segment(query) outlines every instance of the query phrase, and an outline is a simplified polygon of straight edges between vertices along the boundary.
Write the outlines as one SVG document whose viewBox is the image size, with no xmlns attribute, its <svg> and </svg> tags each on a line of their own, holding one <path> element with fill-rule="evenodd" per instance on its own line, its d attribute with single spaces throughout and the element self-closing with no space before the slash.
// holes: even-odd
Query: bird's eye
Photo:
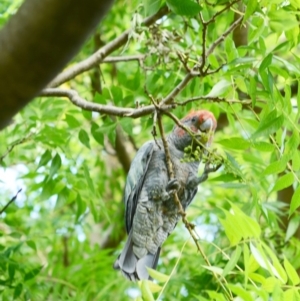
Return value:
<svg viewBox="0 0 300 301">
<path fill-rule="evenodd" d="M 190 120 L 193 122 L 196 122 L 196 117 L 194 117 Z"/>
</svg>

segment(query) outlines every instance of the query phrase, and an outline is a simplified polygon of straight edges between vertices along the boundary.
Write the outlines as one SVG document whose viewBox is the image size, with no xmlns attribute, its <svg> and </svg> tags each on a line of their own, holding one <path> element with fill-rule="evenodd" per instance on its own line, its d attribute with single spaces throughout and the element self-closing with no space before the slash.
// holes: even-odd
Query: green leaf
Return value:
<svg viewBox="0 0 300 301">
<path fill-rule="evenodd" d="M 261 123 L 261 124 L 251 138 L 254 139 L 255 139 L 261 136 L 268 136 L 276 131 L 281 128 L 284 122 L 284 118 L 283 115 L 280 115 L 279 117 L 272 119 L 265 123 Z"/>
<path fill-rule="evenodd" d="M 272 62 L 273 55 L 271 54 L 273 53 L 271 53 L 267 55 L 263 60 L 260 65 L 259 70 L 261 72 L 267 68 Z"/>
<path fill-rule="evenodd" d="M 222 276 L 225 277 L 226 277 L 226 275 L 234 269 L 239 259 L 242 252 L 242 251 L 241 247 L 237 246 L 235 251 L 234 252 L 231 256 L 229 261 L 227 263 L 223 271 Z"/>
<path fill-rule="evenodd" d="M 219 275 L 222 275 L 223 271 L 223 269 L 219 267 L 215 266 L 210 266 L 202 265 L 202 267 L 210 271 Z"/>
<path fill-rule="evenodd" d="M 128 118 L 122 118 L 120 121 L 121 126 L 124 131 L 129 135 L 132 135 L 133 125 L 132 119 Z"/>
<path fill-rule="evenodd" d="M 296 232 L 299 227 L 300 223 L 300 220 L 298 216 L 295 216 L 290 219 L 286 232 L 285 241 L 286 243 Z"/>
<path fill-rule="evenodd" d="M 300 301 L 300 296 L 298 290 L 298 288 L 294 288 L 286 290 L 283 294 L 283 299 L 280 300 L 284 301 Z"/>
<path fill-rule="evenodd" d="M 69 126 L 71 128 L 75 128 L 80 126 L 81 124 L 76 118 L 69 114 L 66 114 L 65 119 L 65 120 Z"/>
<path fill-rule="evenodd" d="M 292 154 L 297 150 L 299 143 L 299 133 L 295 130 L 291 136 L 288 140 L 286 144 L 285 154 Z"/>
<path fill-rule="evenodd" d="M 221 95 L 231 86 L 231 82 L 223 79 L 217 83 L 207 95 L 204 96 L 207 97 L 217 97 Z"/>
<path fill-rule="evenodd" d="M 292 197 L 291 203 L 290 205 L 289 216 L 291 216 L 300 205 L 300 184 L 295 191 Z"/>
<path fill-rule="evenodd" d="M 288 279 L 287 276 L 287 275 L 283 267 L 280 263 L 277 255 L 275 254 L 274 254 L 273 250 L 264 243 L 262 243 L 263 247 L 266 251 L 271 260 L 270 259 L 269 263 L 271 262 L 272 264 L 271 269 L 275 276 L 284 283 L 286 283 Z"/>
<path fill-rule="evenodd" d="M 148 284 L 151 292 L 154 293 L 160 292 L 162 290 L 162 286 L 159 285 L 151 281 L 149 281 Z"/>
<path fill-rule="evenodd" d="M 297 96 L 297 107 L 300 108 L 300 80 L 298 80 L 298 88 L 297 86 L 298 90 L 296 91 L 298 91 Z M 299 115 L 299 110 L 298 113 Z"/>
<path fill-rule="evenodd" d="M 91 129 L 91 133 L 93 137 L 97 142 L 98 143 L 102 146 L 104 145 L 104 134 L 99 130 L 99 126 L 94 122 L 92 122 Z"/>
<path fill-rule="evenodd" d="M 47 149 L 43 154 L 40 160 L 37 168 L 38 168 L 45 165 L 50 161 L 52 157 L 51 156 L 51 152 Z"/>
<path fill-rule="evenodd" d="M 290 12 L 286 10 L 282 9 L 278 10 L 271 10 L 268 15 L 270 19 L 270 28 L 279 33 L 292 29 L 295 27 L 299 26 L 296 16 Z"/>
<path fill-rule="evenodd" d="M 249 217 L 235 205 L 231 203 L 231 211 L 223 210 L 225 214 L 226 218 L 224 219 L 219 219 L 224 228 L 226 235 L 230 241 L 231 245 L 235 245 L 243 239 L 250 238 L 259 238 L 261 231 L 259 224 L 256 221 Z"/>
<path fill-rule="evenodd" d="M 152 269 L 147 267 L 147 270 L 150 276 L 154 279 L 160 282 L 167 282 L 169 280 L 170 276 L 167 275 L 157 271 L 157 270 Z"/>
<path fill-rule="evenodd" d="M 14 290 L 13 300 L 17 300 L 20 295 L 21 295 L 22 291 L 23 288 L 22 283 L 18 283 Z"/>
<path fill-rule="evenodd" d="M 279 191 L 287 187 L 292 185 L 294 181 L 294 177 L 293 173 L 290 172 L 277 179 L 273 188 L 272 191 Z"/>
<path fill-rule="evenodd" d="M 93 183 L 93 182 L 90 175 L 89 170 L 85 163 L 83 163 L 84 175 L 88 185 L 89 189 L 94 193 L 95 193 L 95 189 Z"/>
<path fill-rule="evenodd" d="M 86 131 L 82 129 L 79 132 L 78 137 L 80 142 L 88 148 L 90 149 L 90 144 L 89 140 L 90 140 L 88 135 Z"/>
<path fill-rule="evenodd" d="M 263 283 L 262 287 L 265 291 L 269 293 L 273 292 L 274 288 L 279 285 L 280 285 L 280 281 L 277 278 L 273 277 L 269 277 L 263 281 Z"/>
<path fill-rule="evenodd" d="M 144 0 L 143 2 L 144 4 L 145 16 L 149 16 L 155 14 L 159 9 L 161 4 L 161 0 Z"/>
<path fill-rule="evenodd" d="M 297 151 L 296 149 L 292 157 L 292 164 L 293 170 L 299 170 L 300 168 L 300 157 L 298 149 Z"/>
<path fill-rule="evenodd" d="M 81 114 L 82 112 L 82 116 L 86 119 L 90 121 L 92 118 L 92 112 L 91 111 L 82 109 Z"/>
<path fill-rule="evenodd" d="M 226 301 L 225 297 L 223 293 L 219 293 L 215 291 L 206 290 L 206 292 L 210 298 L 209 300 L 220 301 Z M 201 301 L 205 301 L 207 300 L 199 297 L 198 296 L 198 300 Z"/>
<path fill-rule="evenodd" d="M 38 267 L 33 269 L 26 273 L 24 277 L 24 281 L 27 281 L 33 278 L 38 274 L 39 274 L 42 268 L 42 266 L 40 266 Z"/>
<path fill-rule="evenodd" d="M 245 290 L 245 289 L 238 285 L 230 284 L 228 283 L 227 285 L 228 287 L 233 293 L 241 298 L 241 300 L 246 301 L 254 301 L 254 300 L 251 295 L 251 293 Z"/>
<path fill-rule="evenodd" d="M 254 109 L 256 102 L 256 95 L 257 87 L 257 83 L 254 77 L 251 77 L 250 80 L 250 84 L 248 90 L 249 90 L 249 94 L 251 98 L 252 102 L 252 106 Z"/>
<path fill-rule="evenodd" d="M 232 137 L 228 139 L 224 139 L 222 140 L 216 141 L 217 143 L 222 145 L 226 147 L 227 148 L 232 149 L 243 150 L 247 149 L 250 145 L 250 142 L 242 138 L 238 137 Z"/>
<path fill-rule="evenodd" d="M 142 280 L 141 287 L 141 291 L 143 300 L 146 301 L 153 301 L 155 300 L 150 289 L 148 282 L 148 280 Z"/>
<path fill-rule="evenodd" d="M 243 22 L 247 22 L 245 21 L 248 20 L 250 16 L 252 16 L 256 9 L 258 3 L 257 0 L 248 0 L 246 9 L 244 17 Z"/>
<path fill-rule="evenodd" d="M 262 152 L 270 152 L 274 151 L 275 147 L 273 144 L 261 141 L 256 141 L 258 142 L 254 142 L 253 145 L 254 148 Z"/>
<path fill-rule="evenodd" d="M 26 243 L 30 248 L 36 251 L 37 251 L 36 245 L 34 241 L 30 240 L 27 240 Z"/>
<path fill-rule="evenodd" d="M 13 263 L 9 263 L 8 266 L 8 270 L 9 278 L 11 282 L 13 281 L 15 274 L 16 265 Z"/>
<path fill-rule="evenodd" d="M 290 262 L 288 261 L 286 257 L 284 259 L 284 266 L 288 276 L 290 280 L 294 286 L 298 285 L 300 283 L 300 279 L 297 272 Z"/>
<path fill-rule="evenodd" d="M 277 174 L 280 173 L 285 170 L 286 166 L 288 160 L 284 158 L 281 158 L 281 160 L 272 163 L 264 170 L 263 175 Z"/>
<path fill-rule="evenodd" d="M 192 17 L 198 14 L 201 10 L 202 9 L 201 6 L 193 1 L 189 0 L 181 1 L 183 0 L 166 0 L 167 4 L 171 11 L 179 15 Z"/>
<path fill-rule="evenodd" d="M 77 223 L 80 217 L 86 210 L 87 206 L 85 202 L 84 202 L 79 194 L 77 194 L 76 202 L 77 206 L 76 217 L 75 216 L 75 220 Z"/>
<path fill-rule="evenodd" d="M 107 100 L 106 97 L 105 97 L 101 94 L 100 94 L 97 92 L 96 91 L 94 98 L 94 102 L 105 105 L 107 104 Z"/>
<path fill-rule="evenodd" d="M 61 159 L 58 153 L 54 156 L 54 157 L 51 164 L 50 169 L 49 175 L 49 179 L 52 179 L 53 177 L 57 172 L 61 166 Z"/>
<path fill-rule="evenodd" d="M 111 89 L 111 91 L 113 98 L 115 104 L 119 104 L 122 103 L 123 99 L 123 93 L 121 88 L 117 86 L 113 86 Z"/>
<path fill-rule="evenodd" d="M 243 174 L 241 170 L 239 165 L 235 159 L 230 153 L 226 152 L 225 151 L 227 158 L 226 165 L 230 166 L 229 167 L 229 171 L 241 178 L 243 178 Z"/>
</svg>

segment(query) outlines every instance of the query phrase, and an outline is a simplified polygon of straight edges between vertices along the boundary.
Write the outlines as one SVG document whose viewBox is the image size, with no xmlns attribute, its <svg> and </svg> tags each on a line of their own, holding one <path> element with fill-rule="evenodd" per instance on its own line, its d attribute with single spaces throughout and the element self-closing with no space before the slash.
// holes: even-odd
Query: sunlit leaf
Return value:
<svg viewBox="0 0 300 301">
<path fill-rule="evenodd" d="M 205 97 L 216 97 L 221 96 L 226 90 L 227 92 L 228 87 L 230 87 L 232 85 L 231 82 L 224 80 L 220 80 L 222 81 L 219 81 Z"/>
<path fill-rule="evenodd" d="M 141 284 L 141 288 L 142 296 L 144 301 L 153 301 L 155 300 L 153 296 L 149 286 L 149 282 L 146 280 L 142 280 Z"/>
<path fill-rule="evenodd" d="M 300 205 L 300 186 L 298 186 L 293 195 L 292 198 L 290 206 L 289 215 L 291 216 Z"/>
<path fill-rule="evenodd" d="M 165 282 L 169 280 L 170 276 L 169 276 L 150 268 L 147 268 L 149 275 L 154 279 L 160 282 Z"/>
<path fill-rule="evenodd" d="M 241 255 L 242 251 L 241 247 L 237 246 L 235 251 L 234 252 L 231 256 L 224 269 L 222 275 L 224 277 L 234 269 Z"/>
<path fill-rule="evenodd" d="M 61 166 L 61 159 L 58 153 L 57 153 L 52 160 L 52 162 L 50 168 L 49 175 L 49 179 L 51 179 L 57 172 Z"/>
<path fill-rule="evenodd" d="M 24 281 L 27 281 L 33 278 L 38 274 L 39 274 L 42 268 L 42 266 L 35 268 L 32 269 L 24 275 Z"/>
<path fill-rule="evenodd" d="M 287 187 L 292 185 L 294 181 L 294 176 L 292 172 L 290 172 L 277 179 L 273 188 L 272 191 L 279 191 Z"/>
<path fill-rule="evenodd" d="M 292 265 L 287 259 L 285 256 L 284 261 L 284 266 L 287 273 L 288 277 L 294 286 L 298 285 L 300 283 L 300 279 L 298 274 L 294 267 Z"/>
<path fill-rule="evenodd" d="M 160 8 L 161 0 L 153 0 L 155 1 L 148 0 L 144 0 L 143 3 L 144 3 L 145 11 L 145 15 L 147 16 L 155 14 L 159 9 Z"/>
<path fill-rule="evenodd" d="M 181 0 L 166 0 L 167 4 L 171 10 L 175 13 L 179 15 L 185 16 L 189 16 L 191 17 L 197 15 L 201 10 L 201 6 L 195 2 L 191 0 L 179 1 Z"/>
<path fill-rule="evenodd" d="M 80 142 L 88 148 L 90 149 L 90 142 L 89 142 L 90 140 L 88 135 L 86 131 L 82 129 L 79 132 L 78 137 Z"/>
</svg>

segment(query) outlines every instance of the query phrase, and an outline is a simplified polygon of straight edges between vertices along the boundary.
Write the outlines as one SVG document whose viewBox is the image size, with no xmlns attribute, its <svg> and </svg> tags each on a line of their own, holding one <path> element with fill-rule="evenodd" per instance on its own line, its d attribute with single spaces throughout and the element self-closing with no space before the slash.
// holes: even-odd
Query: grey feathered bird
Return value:
<svg viewBox="0 0 300 301">
<path fill-rule="evenodd" d="M 188 207 L 197 192 L 198 184 L 206 180 L 210 169 L 206 168 L 202 176 L 197 178 L 198 170 L 200 161 L 188 162 L 181 162 L 184 155 L 184 149 L 192 144 L 192 136 L 176 125 L 172 132 L 166 137 L 175 174 L 175 179 L 169 179 L 166 164 L 164 148 L 161 140 L 147 142 L 140 148 L 132 162 L 127 178 L 124 193 L 126 229 L 128 234 L 128 238 L 123 250 L 114 264 L 114 269 L 120 269 L 126 278 L 131 280 L 150 279 L 146 267 L 156 268 L 160 252 L 161 246 L 168 236 L 172 232 L 180 218 L 178 207 L 174 201 L 174 191 L 177 191 L 181 203 L 184 210 Z M 188 114 L 181 122 L 192 131 L 200 136 L 200 141 L 207 146 L 211 143 L 213 134 L 217 125 L 216 120 L 211 112 L 204 110 L 197 110 Z M 201 133 L 209 133 L 207 141 L 207 135 L 203 135 L 201 140 Z"/>
</svg>

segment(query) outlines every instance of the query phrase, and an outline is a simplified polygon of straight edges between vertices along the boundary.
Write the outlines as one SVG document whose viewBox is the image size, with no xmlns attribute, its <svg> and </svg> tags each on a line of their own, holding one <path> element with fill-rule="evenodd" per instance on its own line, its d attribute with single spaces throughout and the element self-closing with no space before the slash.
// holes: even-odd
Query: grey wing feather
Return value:
<svg viewBox="0 0 300 301">
<path fill-rule="evenodd" d="M 183 208 L 185 211 L 186 209 L 190 204 L 194 198 L 198 190 L 198 187 L 197 187 L 191 190 L 186 190 L 185 193 L 185 202 L 182 202 Z"/>
<path fill-rule="evenodd" d="M 132 226 L 133 219 L 135 212 L 140 192 L 142 188 L 147 170 L 148 170 L 148 166 L 152 156 L 154 148 L 154 141 L 149 141 L 144 144 L 138 151 L 132 162 L 127 178 L 125 186 L 124 197 L 125 206 L 126 210 L 125 212 L 126 228 L 128 234 Z"/>
</svg>

